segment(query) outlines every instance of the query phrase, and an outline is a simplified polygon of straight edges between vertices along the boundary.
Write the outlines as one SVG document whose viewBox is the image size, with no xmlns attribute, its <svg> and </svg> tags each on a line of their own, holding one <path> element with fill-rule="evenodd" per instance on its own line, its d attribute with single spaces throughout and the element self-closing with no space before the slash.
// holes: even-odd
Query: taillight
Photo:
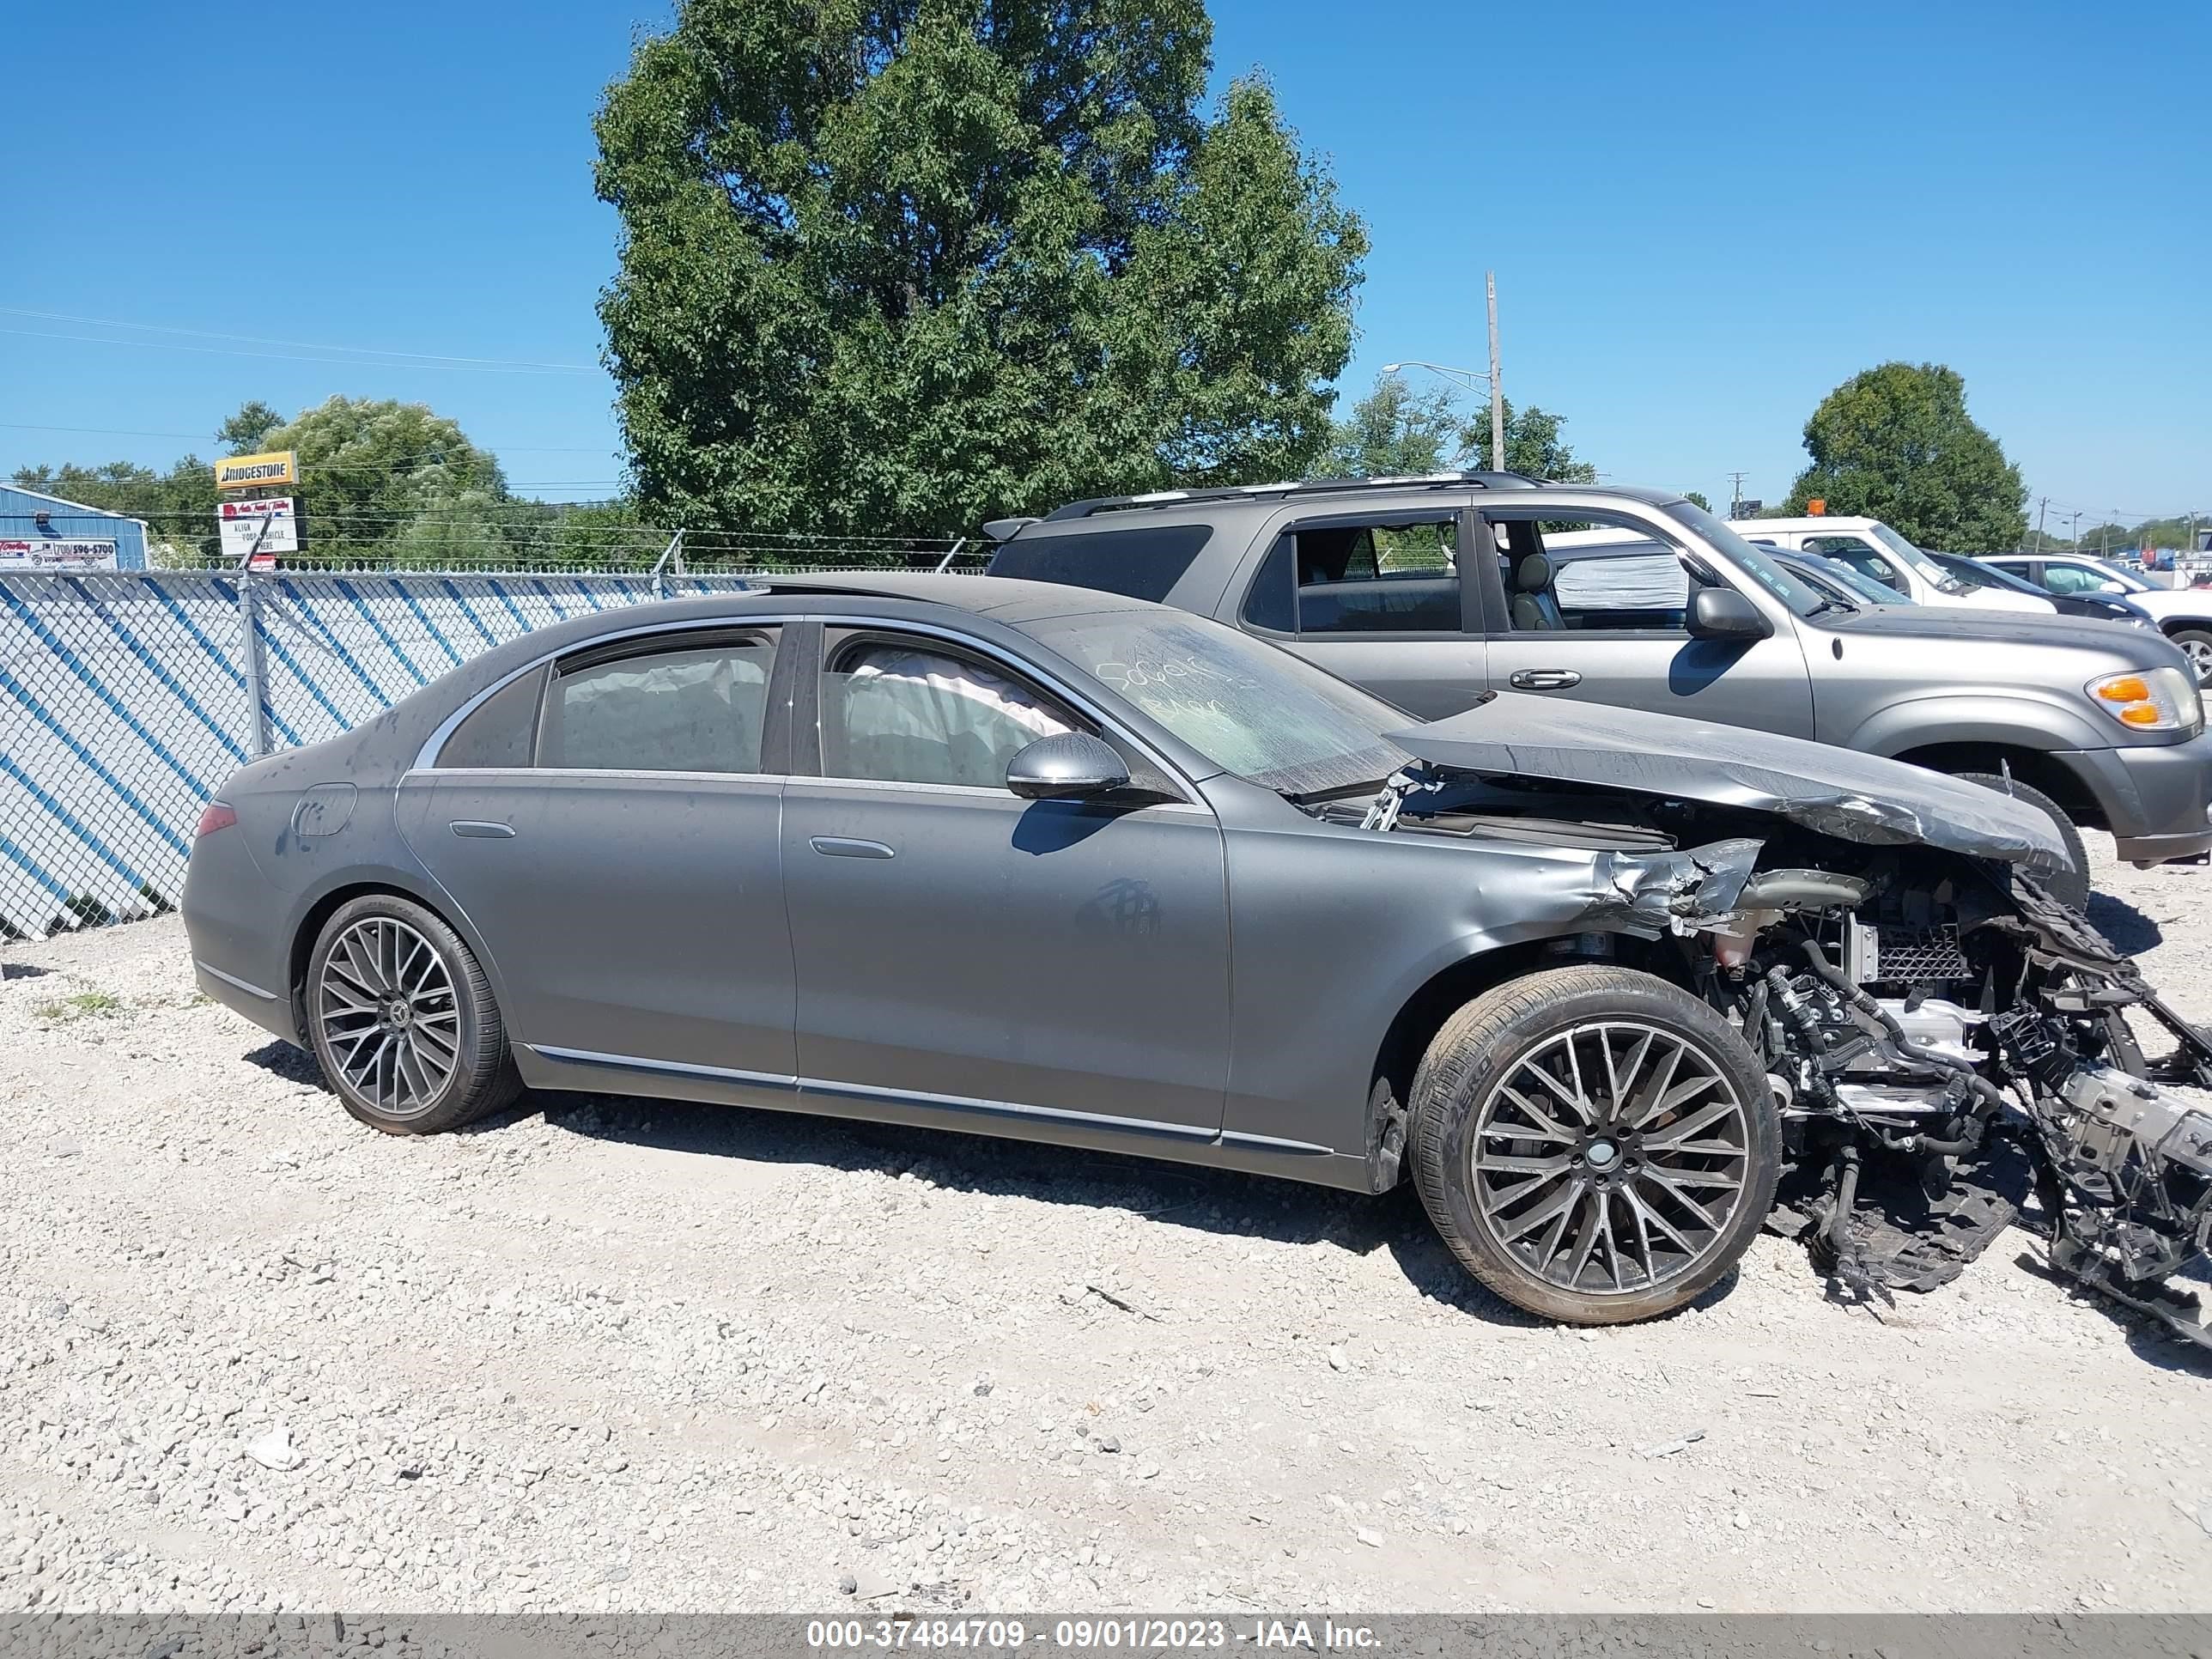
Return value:
<svg viewBox="0 0 2212 1659">
<path fill-rule="evenodd" d="M 209 802 L 201 814 L 195 830 L 195 838 L 237 824 L 237 815 L 231 806 L 219 800 Z"/>
</svg>

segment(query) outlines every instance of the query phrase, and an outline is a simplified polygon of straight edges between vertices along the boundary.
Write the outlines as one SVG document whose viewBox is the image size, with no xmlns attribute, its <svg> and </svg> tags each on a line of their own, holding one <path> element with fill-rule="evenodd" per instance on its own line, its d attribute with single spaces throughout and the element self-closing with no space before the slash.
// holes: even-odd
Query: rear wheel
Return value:
<svg viewBox="0 0 2212 1659">
<path fill-rule="evenodd" d="M 2168 636 L 2187 658 L 2200 685 L 2212 685 L 2212 631 L 2194 628 L 2177 629 Z"/>
<path fill-rule="evenodd" d="M 1417 1186 L 1432 1222 L 1462 1264 L 1493 1292 L 1528 1311 L 1575 1324 L 1618 1324 L 1671 1312 L 1709 1289 L 1740 1260 L 1769 1212 L 1780 1164 L 1780 1127 L 1769 1082 L 1749 1049 L 1711 1007 L 1649 974 L 1586 966 L 1537 973 L 1492 990 L 1458 1012 L 1435 1037 L 1413 1080 L 1411 1146 Z"/>
<path fill-rule="evenodd" d="M 1954 775 L 1960 781 L 1974 783 L 2009 795 L 2044 813 L 2051 820 L 2067 851 L 2071 868 L 2063 872 L 2039 872 L 2039 878 L 2052 896 L 2075 910 L 2086 909 L 2090 892 L 2088 855 L 2081 835 L 2065 809 L 2050 796 L 2011 777 L 1977 772 L 1963 772 Z"/>
<path fill-rule="evenodd" d="M 328 1080 L 352 1115 L 386 1133 L 422 1134 L 455 1128 L 508 1104 L 520 1091 L 500 1015 L 479 964 L 459 936 L 431 910 L 398 896 L 376 894 L 342 905 L 325 923 L 309 962 L 306 997 L 308 1035 Z"/>
</svg>

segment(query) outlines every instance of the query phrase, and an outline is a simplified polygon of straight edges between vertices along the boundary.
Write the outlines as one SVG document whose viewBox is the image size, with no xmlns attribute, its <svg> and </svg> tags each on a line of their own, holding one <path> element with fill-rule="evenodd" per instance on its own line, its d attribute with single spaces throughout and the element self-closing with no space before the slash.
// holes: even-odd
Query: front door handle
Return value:
<svg viewBox="0 0 2212 1659">
<path fill-rule="evenodd" d="M 1514 689 L 1527 690 L 1546 690 L 1571 689 L 1579 684 L 1582 677 L 1577 670 L 1555 669 L 1524 669 L 1510 673 L 1508 683 Z"/>
<path fill-rule="evenodd" d="M 883 860 L 891 860 L 896 854 L 892 848 L 881 842 L 863 839 L 833 836 L 816 836 L 810 839 L 810 845 L 817 853 L 826 856 Z"/>
<path fill-rule="evenodd" d="M 512 838 L 517 833 L 510 823 L 492 821 L 454 820 L 448 825 L 455 836 L 465 838 Z"/>
</svg>

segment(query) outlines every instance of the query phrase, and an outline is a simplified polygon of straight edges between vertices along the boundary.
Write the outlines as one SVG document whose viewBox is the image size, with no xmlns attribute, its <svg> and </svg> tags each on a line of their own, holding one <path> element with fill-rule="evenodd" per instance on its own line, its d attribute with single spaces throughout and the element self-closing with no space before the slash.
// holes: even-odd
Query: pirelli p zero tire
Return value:
<svg viewBox="0 0 2212 1659">
<path fill-rule="evenodd" d="M 2045 793 L 2002 775 L 1969 772 L 1956 774 L 1960 781 L 1974 783 L 2009 795 L 2049 817 L 2066 848 L 2071 868 L 2061 872 L 2038 872 L 2043 885 L 2055 897 L 2075 910 L 2086 909 L 2090 893 L 2088 854 L 2079 830 L 2063 807 Z"/>
<path fill-rule="evenodd" d="M 367 1124 L 394 1134 L 428 1134 L 456 1128 L 507 1106 L 521 1090 L 499 1012 L 480 965 L 465 943 L 443 921 L 424 907 L 396 896 L 377 895 L 349 901 L 326 921 L 310 957 L 304 997 L 307 1034 L 327 1079 L 349 1113 Z"/>
<path fill-rule="evenodd" d="M 1499 1297 L 1530 1312 L 1576 1325 L 1620 1324 L 1666 1314 L 1690 1302 L 1721 1279 L 1747 1249 L 1771 1206 L 1781 1158 L 1780 1121 L 1769 1083 L 1750 1050 L 1714 1011 L 1673 985 L 1639 971 L 1588 965 L 1534 973 L 1493 989 L 1460 1009 L 1437 1033 L 1418 1070 L 1410 1100 L 1411 1156 L 1419 1193 L 1434 1224 L 1463 1266 Z"/>
</svg>

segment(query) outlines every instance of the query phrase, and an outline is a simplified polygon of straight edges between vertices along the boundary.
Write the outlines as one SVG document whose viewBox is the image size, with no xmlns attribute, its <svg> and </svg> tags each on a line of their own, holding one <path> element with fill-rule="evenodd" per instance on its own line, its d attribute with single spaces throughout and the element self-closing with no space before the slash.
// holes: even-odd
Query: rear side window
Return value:
<svg viewBox="0 0 2212 1659">
<path fill-rule="evenodd" d="M 1024 535 L 1000 547 L 988 567 L 989 574 L 1075 586 L 1157 602 L 1164 601 L 1210 538 L 1212 528 L 1203 525 L 1162 526 L 1081 533 Z"/>
<path fill-rule="evenodd" d="M 542 667 L 524 675 L 492 694 L 458 726 L 441 748 L 435 764 L 441 769 L 482 769 L 527 768 L 532 765 L 539 701 L 546 671 Z"/>
<path fill-rule="evenodd" d="M 547 697 L 538 764 L 549 768 L 737 774 L 759 772 L 773 643 L 763 635 L 580 665 L 560 674 Z"/>
</svg>

